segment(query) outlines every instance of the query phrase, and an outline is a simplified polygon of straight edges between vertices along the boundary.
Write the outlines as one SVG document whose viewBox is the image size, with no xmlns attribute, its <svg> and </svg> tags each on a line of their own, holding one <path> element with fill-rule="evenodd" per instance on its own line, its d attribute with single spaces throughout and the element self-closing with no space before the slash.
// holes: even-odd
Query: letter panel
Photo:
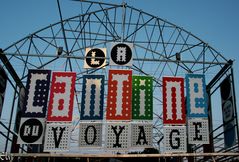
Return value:
<svg viewBox="0 0 239 162">
<path fill-rule="evenodd" d="M 111 44 L 110 55 L 110 65 L 127 66 L 132 66 L 133 58 L 133 44 L 131 43 L 113 43 Z"/>
<path fill-rule="evenodd" d="M 187 152 L 186 134 L 186 127 L 184 126 L 164 126 L 164 138 L 165 152 L 168 153 L 172 153 Z"/>
<path fill-rule="evenodd" d="M 46 128 L 44 147 L 44 152 L 57 152 L 68 151 L 70 146 L 71 128 L 71 123 L 47 123 Z"/>
<path fill-rule="evenodd" d="M 75 86 L 76 74 L 75 72 L 53 72 L 52 78 L 52 82 L 48 110 L 48 114 L 47 121 L 49 122 L 53 121 L 57 122 L 58 121 L 71 122 L 72 120 L 74 97 Z"/>
<path fill-rule="evenodd" d="M 33 117 L 44 118 L 46 115 L 47 103 L 49 90 L 50 82 L 51 71 L 49 70 L 29 70 L 28 75 L 26 87 L 26 99 L 25 99 L 23 108 L 22 113 L 22 117 Z"/>
<path fill-rule="evenodd" d="M 132 81 L 133 79 L 132 88 L 132 119 L 139 120 L 153 120 L 153 82 L 152 77 L 144 76 L 133 76 Z"/>
<path fill-rule="evenodd" d="M 134 123 L 132 124 L 131 125 L 131 131 L 132 129 L 131 136 L 131 147 L 135 147 L 148 148 L 152 147 L 153 130 L 153 126 L 152 124 Z"/>
<path fill-rule="evenodd" d="M 202 117 L 208 117 L 207 106 L 207 97 L 206 88 L 205 77 L 204 75 L 194 74 L 187 74 L 186 77 L 186 84 L 187 102 L 187 117 L 195 118 L 197 117 L 201 118 Z"/>
<path fill-rule="evenodd" d="M 188 119 L 188 143 L 191 144 L 209 144 L 209 134 L 208 121 L 207 119 L 191 118 L 193 119 Z"/>
<path fill-rule="evenodd" d="M 130 125 L 126 123 L 107 123 L 106 126 L 106 147 L 107 149 L 122 150 L 127 150 L 129 148 L 130 142 L 130 132 L 129 134 L 130 129 Z"/>
<path fill-rule="evenodd" d="M 130 120 L 131 118 L 131 108 L 132 88 L 132 71 L 130 70 L 109 70 L 108 87 L 107 106 L 106 115 L 106 119 L 109 120 Z"/>
<path fill-rule="evenodd" d="M 85 68 L 96 68 L 94 69 L 100 68 L 104 68 L 106 63 L 106 48 L 86 48 L 85 52 L 84 67 Z"/>
<path fill-rule="evenodd" d="M 163 77 L 163 123 L 166 124 L 186 124 L 185 106 L 184 87 L 184 80 L 183 78 L 175 77 Z"/>
<path fill-rule="evenodd" d="M 103 115 L 104 95 L 104 75 L 84 75 L 83 78 L 82 92 L 81 109 L 81 115 L 80 113 L 81 120 L 103 120 Z"/>
<path fill-rule="evenodd" d="M 102 145 L 102 123 L 80 123 L 79 136 L 79 146 L 82 147 L 101 147 Z"/>
<path fill-rule="evenodd" d="M 43 142 L 43 138 L 45 123 L 45 118 L 26 118 L 24 117 L 22 118 L 21 119 L 19 133 L 18 137 L 17 144 L 42 144 Z"/>
</svg>

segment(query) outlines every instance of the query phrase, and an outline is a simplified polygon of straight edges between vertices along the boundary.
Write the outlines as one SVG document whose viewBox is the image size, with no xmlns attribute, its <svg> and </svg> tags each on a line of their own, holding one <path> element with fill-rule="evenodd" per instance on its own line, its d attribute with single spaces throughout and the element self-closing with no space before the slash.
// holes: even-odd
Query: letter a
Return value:
<svg viewBox="0 0 239 162">
<path fill-rule="evenodd" d="M 146 139 L 145 130 L 144 132 L 144 127 L 142 126 L 140 126 L 138 127 L 140 131 L 138 137 L 138 141 L 137 139 L 136 145 L 144 145 L 145 143 L 147 146 L 148 143 Z M 143 144 L 141 142 L 141 140 L 143 140 Z"/>
</svg>

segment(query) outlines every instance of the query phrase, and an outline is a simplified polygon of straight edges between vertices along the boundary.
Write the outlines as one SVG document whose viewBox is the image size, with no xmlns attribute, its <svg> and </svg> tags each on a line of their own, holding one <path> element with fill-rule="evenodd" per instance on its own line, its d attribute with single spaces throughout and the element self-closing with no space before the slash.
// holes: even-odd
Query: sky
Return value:
<svg viewBox="0 0 239 162">
<path fill-rule="evenodd" d="M 225 58 L 234 60 L 235 85 L 239 82 L 239 38 L 239 23 L 238 19 L 239 15 L 239 0 L 168 0 L 124 0 L 128 5 L 137 8 L 175 24 L 180 27 L 181 27 L 195 35 L 221 53 Z M 0 48 L 4 49 L 18 40 L 44 27 L 59 21 L 60 17 L 59 16 L 56 0 L 6 0 L 0 2 Z M 81 7 L 80 2 L 77 2 L 69 0 L 60 0 L 63 17 L 64 18 L 72 17 L 81 13 Z M 101 2 L 122 3 L 122 0 L 101 0 Z M 236 85 L 237 92 L 239 93 L 239 85 Z"/>
<path fill-rule="evenodd" d="M 239 35 L 239 23 L 238 19 L 239 13 L 238 6 L 239 8 L 239 0 L 202 0 L 198 1 L 192 0 L 135 0 L 124 0 L 127 4 L 173 23 L 180 27 L 182 27 L 202 40 L 224 55 L 228 59 L 235 60 L 234 72 L 237 76 L 239 72 L 238 54 L 239 50 L 239 45 L 238 41 Z M 5 1 L 2 1 L 0 7 L 0 18 L 1 22 L 0 31 L 0 48 L 5 48 L 20 39 L 44 27 L 59 21 L 59 15 L 56 0 L 20 0 L 22 1 L 14 0 L 9 0 Z M 81 6 L 79 2 L 68 0 L 60 0 L 62 10 L 63 18 L 71 17 L 81 13 Z M 101 2 L 122 3 L 122 0 L 101 0 Z"/>
<path fill-rule="evenodd" d="M 148 1 L 144 0 L 127 0 L 127 4 L 136 8 L 141 9 L 151 14 L 167 20 L 189 31 L 213 47 L 218 51 L 224 54 L 226 58 L 236 59 L 239 48 L 238 44 L 239 32 L 238 30 L 239 26 L 238 15 L 239 17 L 239 0 L 209 0 L 211 1 L 205 0 L 196 1 L 188 0 L 152 0 Z M 28 0 L 8 0 L 6 1 L 2 1 L 0 7 L 0 18 L 1 22 L 0 33 L 0 48 L 3 48 L 22 38 L 35 31 L 55 22 L 59 21 L 59 15 L 56 0 L 40 0 L 36 1 Z M 62 10 L 63 18 L 74 16 L 80 13 L 80 2 L 77 2 L 69 0 L 60 0 Z M 102 2 L 121 3 L 119 0 L 104 1 Z"/>
</svg>

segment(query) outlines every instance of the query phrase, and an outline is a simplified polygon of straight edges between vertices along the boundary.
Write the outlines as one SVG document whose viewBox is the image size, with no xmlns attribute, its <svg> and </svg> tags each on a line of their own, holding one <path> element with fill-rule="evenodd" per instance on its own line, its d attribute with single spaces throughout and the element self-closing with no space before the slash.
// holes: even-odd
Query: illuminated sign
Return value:
<svg viewBox="0 0 239 162">
<path fill-rule="evenodd" d="M 82 83 L 79 134 L 79 146 L 91 148 L 94 147 L 104 147 L 111 150 L 127 150 L 130 148 L 147 148 L 152 147 L 153 131 L 153 127 L 152 123 L 153 117 L 153 78 L 149 76 L 133 76 L 132 70 L 116 70 L 110 69 L 107 79 L 109 84 L 105 87 L 105 75 L 83 75 Z M 49 152 L 58 152 L 70 149 L 71 125 L 73 109 L 75 88 L 76 72 L 52 72 L 48 70 L 29 70 L 27 82 L 26 101 L 20 126 L 18 144 L 42 144 L 44 129 L 46 126 L 45 136 L 44 151 Z M 189 144 L 205 144 L 209 143 L 209 138 L 207 114 L 207 103 L 205 79 L 203 75 L 187 74 L 186 79 L 179 77 L 163 77 L 162 88 L 164 136 L 165 152 L 187 152 L 187 137 Z M 222 95 L 225 112 L 225 121 L 231 118 L 231 113 L 225 108 L 230 108 L 227 103 L 226 97 Z M 187 99 L 187 104 L 185 105 L 184 89 L 186 89 Z M 48 104 L 48 113 L 45 127 L 45 115 Z M 107 98 L 107 104 L 104 113 L 104 99 Z M 105 141 L 102 139 L 103 131 L 105 134 Z M 105 95 L 104 88 L 107 88 L 107 95 Z M 187 126 L 186 123 L 186 106 L 187 108 Z M 48 102 L 48 93 L 50 93 L 49 98 Z M 106 119 L 104 122 L 104 114 Z M 186 87 L 184 85 L 185 81 Z"/>
<path fill-rule="evenodd" d="M 44 143 L 44 152 L 50 152 L 65 151 L 69 150 L 70 144 L 71 127 L 71 123 L 49 123 L 46 125 L 46 129 Z"/>
<path fill-rule="evenodd" d="M 209 132 L 208 121 L 207 119 L 203 119 L 193 118 L 188 120 L 188 143 L 191 144 L 209 144 Z"/>
<path fill-rule="evenodd" d="M 104 75 L 84 75 L 83 78 L 82 95 L 81 106 L 81 110 L 80 119 L 83 120 L 103 120 L 103 108 L 104 100 L 103 102 L 104 96 Z"/>
<path fill-rule="evenodd" d="M 184 126 L 164 126 L 164 140 L 165 152 L 171 153 L 180 152 L 187 152 L 186 131 L 186 127 Z"/>
<path fill-rule="evenodd" d="M 45 118 L 27 118 L 23 117 L 25 118 L 21 118 L 20 128 L 19 131 L 19 135 L 17 143 L 20 144 L 42 144 L 43 140 L 43 136 L 45 124 Z"/>
<path fill-rule="evenodd" d="M 187 116 L 190 117 L 208 117 L 207 108 L 207 97 L 205 81 L 205 77 L 204 75 L 194 74 L 187 74 L 186 77 L 186 85 L 187 103 Z"/>
<path fill-rule="evenodd" d="M 130 70 L 109 70 L 108 85 L 108 91 L 107 104 L 106 119 L 109 120 L 131 120 L 131 108 L 132 88 L 132 71 Z"/>
<path fill-rule="evenodd" d="M 139 120 L 152 120 L 153 118 L 153 82 L 152 77 L 144 76 L 133 76 L 132 81 L 132 119 Z"/>
<path fill-rule="evenodd" d="M 102 147 L 102 127 L 103 127 L 102 123 L 95 123 L 91 122 L 93 123 L 80 123 L 79 136 L 79 146 L 82 147 Z"/>
<path fill-rule="evenodd" d="M 47 121 L 64 121 L 71 122 L 72 120 L 73 104 L 75 87 L 76 73 L 74 72 L 53 72 L 52 79 L 52 81 L 50 93 L 50 98 L 48 108 L 48 112 Z"/>
<path fill-rule="evenodd" d="M 105 66 L 106 62 L 106 48 L 96 48 L 90 49 L 92 48 L 86 48 L 85 55 L 86 59 L 85 57 L 84 64 L 84 68 L 100 68 Z"/>
<path fill-rule="evenodd" d="M 51 71 L 49 70 L 29 70 L 28 79 L 27 77 L 26 94 L 26 99 L 23 107 L 23 111 L 22 116 L 25 117 L 45 117 L 46 115 L 47 106 L 47 102 L 49 90 L 50 81 Z"/>
<path fill-rule="evenodd" d="M 186 74 L 185 83 L 186 81 L 186 87 L 187 101 L 186 106 L 187 104 L 187 113 L 188 123 L 187 121 L 188 127 L 188 143 L 191 144 L 209 144 L 209 127 L 208 122 L 207 101 L 207 94 L 206 89 L 205 76 L 204 75 L 196 74 Z"/>
<path fill-rule="evenodd" d="M 42 144 L 45 125 L 45 119 L 47 108 L 47 102 L 49 90 L 51 71 L 49 70 L 29 70 L 26 87 L 26 95 L 25 102 L 24 100 L 22 105 L 23 105 L 21 122 L 20 123 L 19 134 L 17 142 L 19 144 Z"/>
<path fill-rule="evenodd" d="M 114 65 L 127 66 L 132 66 L 133 54 L 133 44 L 129 43 L 125 44 L 127 43 L 112 43 L 112 47 L 110 51 L 110 65 Z"/>
<path fill-rule="evenodd" d="M 140 147 L 143 148 L 148 147 L 152 147 L 153 128 L 153 126 L 152 124 L 138 123 L 135 123 L 131 124 L 131 131 L 132 129 L 131 136 L 131 147 L 136 147 L 136 148 Z"/>
<path fill-rule="evenodd" d="M 184 94 L 184 80 L 183 78 L 171 77 L 163 77 L 163 123 L 166 124 L 186 124 L 185 106 L 184 101 L 185 103 Z"/>
<path fill-rule="evenodd" d="M 130 147 L 130 138 L 129 133 L 130 129 L 130 125 L 126 123 L 107 123 L 106 128 L 106 148 L 109 149 L 126 150 Z"/>
</svg>

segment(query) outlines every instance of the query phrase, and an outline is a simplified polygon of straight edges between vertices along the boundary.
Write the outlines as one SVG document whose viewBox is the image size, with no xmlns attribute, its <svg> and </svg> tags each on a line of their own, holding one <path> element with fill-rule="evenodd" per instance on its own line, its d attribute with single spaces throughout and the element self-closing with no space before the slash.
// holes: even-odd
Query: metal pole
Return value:
<svg viewBox="0 0 239 162">
<path fill-rule="evenodd" d="M 233 69 L 231 66 L 231 73 L 232 83 L 233 95 L 234 105 L 234 109 L 236 121 L 237 136 L 237 140 L 239 140 L 239 134 L 238 119 L 237 111 L 236 100 L 236 96 L 235 98 L 236 95 L 234 81 L 234 76 Z M 239 141 L 237 142 L 238 144 L 238 151 L 239 149 Z"/>
<path fill-rule="evenodd" d="M 16 94 L 17 93 L 15 89 L 13 100 L 12 103 L 13 101 L 12 106 L 10 117 L 8 128 L 7 137 L 5 147 L 5 152 L 7 152 L 7 149 L 9 140 L 9 136 L 11 128 L 13 113 L 15 104 L 15 100 Z M 17 86 L 16 87 L 17 89 Z"/>
<path fill-rule="evenodd" d="M 122 5 L 122 19 L 121 30 L 122 28 L 121 35 L 121 42 L 125 41 L 124 40 L 125 28 L 125 20 L 126 8 L 126 4 L 123 0 Z"/>
<path fill-rule="evenodd" d="M 212 155 L 212 158 L 213 162 L 216 162 L 214 157 Z"/>
<path fill-rule="evenodd" d="M 24 86 L 18 75 L 12 65 L 9 61 L 7 57 L 6 58 L 5 54 L 1 48 L 0 49 L 0 59 L 5 66 L 8 71 L 16 83 L 18 87 L 24 87 Z"/>
<path fill-rule="evenodd" d="M 60 18 L 61 24 L 62 32 L 64 39 L 64 41 L 66 49 L 67 55 L 69 55 L 69 51 L 67 42 L 66 38 L 65 29 L 64 28 L 62 15 L 60 5 L 59 0 L 57 0 L 57 2 Z M 69 61 L 70 69 L 72 72 L 72 67 L 69 57 L 67 60 Z"/>
</svg>

